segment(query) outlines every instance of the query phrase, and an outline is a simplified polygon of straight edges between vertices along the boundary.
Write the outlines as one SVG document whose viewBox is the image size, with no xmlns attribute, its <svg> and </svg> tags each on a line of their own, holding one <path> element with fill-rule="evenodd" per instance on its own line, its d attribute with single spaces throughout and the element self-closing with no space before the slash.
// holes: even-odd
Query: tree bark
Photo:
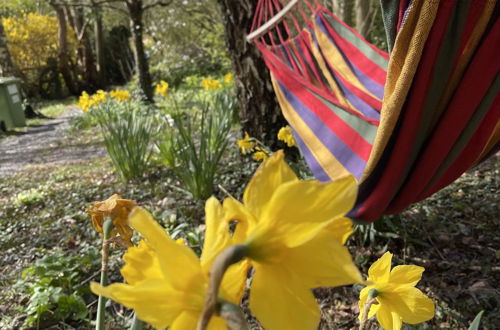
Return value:
<svg viewBox="0 0 500 330">
<path fill-rule="evenodd" d="M 356 24 L 355 27 L 358 32 L 359 33 L 366 38 L 369 32 L 371 26 L 372 18 L 371 5 L 371 1 L 365 0 L 356 0 L 355 7 Z"/>
<path fill-rule="evenodd" d="M 254 45 L 247 42 L 245 38 L 250 29 L 258 0 L 218 0 L 222 10 L 222 16 L 225 26 L 226 42 L 236 79 L 236 92 L 239 104 L 239 111 L 242 130 L 262 140 L 268 145 L 273 146 L 276 142 L 276 135 L 279 129 L 286 123 L 279 109 L 271 83 L 269 72 L 258 50 Z"/>
<path fill-rule="evenodd" d="M 136 64 L 136 72 L 138 81 L 138 85 L 143 95 L 145 101 L 153 103 L 154 101 L 153 96 L 152 81 L 149 70 L 148 60 L 144 51 L 143 34 L 143 17 L 144 9 L 142 0 L 133 0 L 127 1 L 127 5 L 130 16 L 130 29 L 131 29 L 134 46 L 134 56 Z"/>
<path fill-rule="evenodd" d="M 67 17 L 70 18 L 79 43 L 78 54 L 80 64 L 83 69 L 83 74 L 87 90 L 89 86 L 96 85 L 96 69 L 94 65 L 93 53 L 90 40 L 89 39 L 87 31 L 87 25 L 84 21 L 83 7 L 76 6 L 77 2 L 74 0 L 73 7 L 66 6 Z"/>
<path fill-rule="evenodd" d="M 10 55 L 7 44 L 7 40 L 3 26 L 1 17 L 0 20 L 0 77 L 14 76 L 14 67 Z"/>
<path fill-rule="evenodd" d="M 102 86 L 106 85 L 106 77 L 104 73 L 104 33 L 102 19 L 102 13 L 100 7 L 94 4 L 94 8 L 96 15 L 94 22 L 95 44 L 96 66 L 95 66 L 97 73 L 98 80 L 98 84 Z"/>
<path fill-rule="evenodd" d="M 78 88 L 74 80 L 70 69 L 69 60 L 69 52 L 67 38 L 67 30 L 66 19 L 63 7 L 54 3 L 50 3 L 55 10 L 58 21 L 58 25 L 59 55 L 59 68 L 62 76 L 68 89 L 71 94 L 76 95 L 79 93 Z"/>
</svg>

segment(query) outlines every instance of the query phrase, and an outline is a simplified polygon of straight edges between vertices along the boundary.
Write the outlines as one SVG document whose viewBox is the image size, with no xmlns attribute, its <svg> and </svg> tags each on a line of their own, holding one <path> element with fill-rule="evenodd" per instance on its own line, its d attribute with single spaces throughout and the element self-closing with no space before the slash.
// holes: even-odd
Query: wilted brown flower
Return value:
<svg viewBox="0 0 500 330">
<path fill-rule="evenodd" d="M 133 231 L 128 224 L 128 216 L 132 209 L 137 206 L 136 202 L 131 200 L 123 199 L 117 194 L 111 195 L 111 197 L 104 201 L 94 203 L 93 207 L 86 212 L 92 216 L 92 223 L 95 230 L 101 233 L 103 232 L 103 224 L 106 217 L 111 217 L 114 227 L 111 233 L 110 237 L 114 237 L 118 234 L 129 246 Z"/>
</svg>

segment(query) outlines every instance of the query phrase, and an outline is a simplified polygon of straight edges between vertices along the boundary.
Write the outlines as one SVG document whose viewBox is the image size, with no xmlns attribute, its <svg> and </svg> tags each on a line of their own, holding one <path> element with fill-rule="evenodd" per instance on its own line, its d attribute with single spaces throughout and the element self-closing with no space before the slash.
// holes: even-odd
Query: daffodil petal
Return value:
<svg viewBox="0 0 500 330">
<path fill-rule="evenodd" d="M 355 265 L 347 248 L 337 241 L 329 231 L 324 230 L 317 235 L 313 239 L 298 247 L 289 249 L 281 263 L 285 264 L 299 276 L 302 282 L 310 288 L 314 288 L 324 286 L 328 286 L 332 287 L 363 282 L 360 272 Z"/>
<path fill-rule="evenodd" d="M 192 311 L 183 311 L 175 320 L 169 328 L 171 330 L 195 330 L 197 325 L 198 319 L 200 315 L 200 313 L 196 313 Z"/>
<path fill-rule="evenodd" d="M 342 217 L 336 219 L 326 226 L 325 230 L 329 231 L 332 235 L 332 237 L 340 243 L 345 245 L 345 243 L 354 230 L 353 228 L 352 221 L 348 218 Z"/>
<path fill-rule="evenodd" d="M 256 220 L 246 207 L 238 201 L 232 198 L 226 198 L 223 203 L 224 214 L 225 220 L 228 223 L 236 221 L 236 227 L 232 237 L 232 244 L 240 244 L 246 240 L 249 228 L 254 228 L 256 225 Z"/>
<path fill-rule="evenodd" d="M 246 188 L 243 197 L 244 204 L 254 215 L 260 221 L 263 206 L 269 202 L 275 190 L 281 185 L 286 182 L 297 181 L 298 179 L 292 169 L 288 166 L 284 160 L 284 152 L 279 150 L 261 164 L 253 176 Z"/>
<path fill-rule="evenodd" d="M 127 252 L 123 257 L 125 264 L 120 271 L 127 283 L 133 285 L 147 279 L 163 279 L 164 276 L 161 270 L 159 261 L 154 251 L 144 240 L 141 240 L 138 247 L 129 247 Z"/>
<path fill-rule="evenodd" d="M 224 248 L 225 248 L 229 245 L 230 239 L 229 227 L 224 218 L 222 206 L 216 198 L 212 197 L 207 200 L 205 207 L 205 216 L 206 214 L 205 223 L 206 223 L 205 238 L 203 249 L 200 260 L 202 266 L 207 273 L 213 260 Z"/>
<path fill-rule="evenodd" d="M 389 330 L 398 330 L 402 327 L 402 322 L 400 316 L 384 306 L 380 306 L 376 314 L 377 320 L 384 329 Z"/>
<path fill-rule="evenodd" d="M 385 254 L 371 265 L 368 272 L 368 280 L 373 282 L 380 283 L 386 283 L 389 281 L 390 275 L 392 255 L 390 252 L 386 252 Z"/>
<path fill-rule="evenodd" d="M 393 268 L 390 274 L 390 282 L 392 283 L 404 285 L 414 286 L 421 280 L 422 274 L 425 270 L 425 268 L 419 266 L 411 265 L 401 265 Z"/>
<path fill-rule="evenodd" d="M 224 275 L 221 285 L 221 292 L 222 298 L 230 302 L 235 304 L 239 304 L 242 298 L 245 291 L 246 285 L 247 274 L 250 267 L 248 260 L 243 260 L 238 263 L 233 265 L 228 269 Z"/>
<path fill-rule="evenodd" d="M 250 306 L 251 310 L 265 329 L 272 330 L 278 330 L 282 329 L 293 330 L 316 329 L 320 320 L 320 312 L 313 295 L 309 289 L 302 284 L 301 279 L 292 273 L 286 271 L 278 266 L 264 265 L 266 266 L 255 265 L 255 272 L 250 293 Z"/>
<path fill-rule="evenodd" d="M 152 325 L 157 328 L 165 328 L 169 326 L 182 311 L 182 305 L 178 302 L 181 297 L 180 293 L 172 289 L 168 282 L 161 280 L 148 280 L 140 283 L 136 286 L 118 283 L 103 287 L 95 282 L 91 283 L 91 291 L 98 295 L 102 295 L 122 304 L 136 311 L 138 318 Z"/>
<path fill-rule="evenodd" d="M 201 273 L 201 267 L 198 258 L 195 254 L 189 247 L 175 243 L 166 232 L 152 217 L 148 212 L 141 208 L 135 208 L 130 215 L 129 221 L 132 226 L 145 237 L 148 243 L 154 250 L 158 256 L 159 262 L 165 277 L 177 290 L 184 290 L 187 284 L 186 279 L 190 278 L 197 274 Z"/>
<path fill-rule="evenodd" d="M 299 246 L 304 243 L 335 219 L 341 217 L 352 209 L 357 195 L 357 184 L 355 178 L 350 175 L 332 182 L 324 183 L 314 180 L 288 182 L 280 185 L 273 194 L 271 199 L 265 206 L 258 226 L 266 226 L 272 228 L 276 235 L 280 235 L 283 243 L 289 247 Z"/>
<path fill-rule="evenodd" d="M 382 304 L 391 308 L 391 310 L 399 314 L 405 323 L 414 324 L 420 323 L 428 320 L 434 317 L 434 302 L 417 288 L 413 287 L 399 287 L 401 288 L 388 292 L 383 292 L 379 299 Z"/>
</svg>

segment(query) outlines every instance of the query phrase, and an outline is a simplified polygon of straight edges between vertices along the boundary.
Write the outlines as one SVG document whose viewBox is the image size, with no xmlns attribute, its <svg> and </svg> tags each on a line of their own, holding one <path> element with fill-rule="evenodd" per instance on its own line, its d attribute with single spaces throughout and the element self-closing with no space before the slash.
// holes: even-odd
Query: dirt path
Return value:
<svg viewBox="0 0 500 330">
<path fill-rule="evenodd" d="M 102 156 L 106 154 L 104 147 L 99 143 L 94 142 L 90 143 L 82 143 L 70 136 L 68 130 L 70 126 L 69 121 L 72 117 L 78 114 L 78 110 L 74 108 L 69 108 L 62 116 L 54 119 L 50 119 L 39 125 L 30 126 L 25 133 L 21 133 L 0 139 L 0 176 L 2 176 L 14 174 L 26 166 L 31 165 L 40 165 L 61 164 L 93 158 Z"/>
</svg>

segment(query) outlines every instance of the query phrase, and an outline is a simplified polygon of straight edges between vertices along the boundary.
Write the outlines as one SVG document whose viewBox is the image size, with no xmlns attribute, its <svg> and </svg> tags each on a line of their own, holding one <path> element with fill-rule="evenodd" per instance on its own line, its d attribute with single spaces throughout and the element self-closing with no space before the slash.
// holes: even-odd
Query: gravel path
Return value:
<svg viewBox="0 0 500 330">
<path fill-rule="evenodd" d="M 26 132 L 3 138 L 0 139 L 0 176 L 2 176 L 14 174 L 26 166 L 31 165 L 39 165 L 62 164 L 103 156 L 107 153 L 102 145 L 94 143 L 90 144 L 75 143 L 68 133 L 70 119 L 80 112 L 74 108 L 68 108 L 64 114 L 58 118 L 46 120 L 43 124 L 28 127 Z"/>
</svg>

